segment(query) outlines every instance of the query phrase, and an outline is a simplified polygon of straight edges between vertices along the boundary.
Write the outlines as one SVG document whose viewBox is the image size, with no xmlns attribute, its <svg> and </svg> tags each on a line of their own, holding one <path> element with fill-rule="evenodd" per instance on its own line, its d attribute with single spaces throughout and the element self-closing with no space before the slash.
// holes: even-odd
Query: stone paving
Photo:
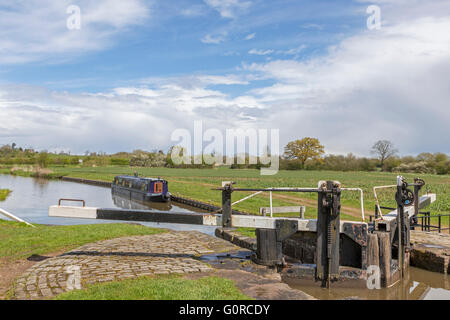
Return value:
<svg viewBox="0 0 450 320">
<path fill-rule="evenodd" d="M 148 276 L 162 274 L 181 274 L 212 271 L 210 266 L 194 258 L 202 255 L 236 250 L 240 249 L 226 241 L 194 231 L 190 232 L 169 232 L 155 235 L 127 237 L 107 240 L 85 245 L 60 256 L 48 259 L 36 264 L 25 272 L 16 282 L 14 293 L 14 299 L 45 299 L 75 288 L 79 289 L 94 283 L 126 279 L 141 276 Z"/>
</svg>

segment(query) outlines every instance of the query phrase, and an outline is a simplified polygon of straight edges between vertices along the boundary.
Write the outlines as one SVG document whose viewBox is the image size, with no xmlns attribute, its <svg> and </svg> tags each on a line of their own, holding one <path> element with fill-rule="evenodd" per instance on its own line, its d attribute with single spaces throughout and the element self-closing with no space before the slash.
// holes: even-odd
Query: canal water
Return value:
<svg viewBox="0 0 450 320">
<path fill-rule="evenodd" d="M 9 189 L 13 191 L 5 201 L 0 202 L 0 208 L 1 208 L 31 223 L 57 225 L 95 224 L 96 223 L 113 223 L 118 221 L 63 218 L 51 217 L 48 216 L 48 210 L 49 206 L 57 204 L 58 200 L 63 198 L 70 199 L 82 199 L 86 201 L 86 206 L 105 208 L 118 208 L 139 209 L 159 211 L 178 212 L 201 212 L 201 210 L 180 204 L 160 203 L 145 204 L 127 200 L 122 198 L 112 196 L 110 188 L 101 187 L 77 183 L 58 180 L 51 180 L 30 178 L 7 175 L 0 174 L 0 189 Z M 215 227 L 177 224 L 153 223 L 140 222 L 140 224 L 153 227 L 164 228 L 179 231 L 199 231 L 210 235 L 214 235 Z M 0 215 L 0 219 L 8 219 L 1 215 Z M 72 205 L 79 205 L 76 203 L 66 203 Z"/>
<path fill-rule="evenodd" d="M 201 212 L 201 210 L 180 204 L 161 203 L 145 204 L 111 196 L 111 190 L 107 188 L 58 180 L 50 180 L 19 177 L 0 174 L 0 189 L 9 189 L 13 191 L 6 201 L 0 202 L 1 208 L 31 223 L 55 225 L 71 225 L 80 224 L 113 223 L 118 221 L 63 218 L 48 217 L 48 207 L 57 204 L 59 198 L 80 199 L 85 200 L 87 206 L 107 208 L 121 208 L 176 212 Z M 375 299 L 379 300 L 410 299 L 441 299 L 450 300 L 450 276 L 414 268 L 410 268 L 407 280 L 396 284 L 392 288 L 377 290 L 371 290 L 361 287 L 349 287 L 343 288 L 335 287 L 330 290 L 324 289 L 310 283 L 305 283 L 290 279 L 283 279 L 289 286 L 309 294 L 319 299 Z M 140 223 L 147 226 L 171 229 L 178 231 L 190 231 L 195 230 L 214 236 L 215 227 L 157 223 Z M 248 259 L 248 257 L 239 257 L 239 259 Z M 6 218 L 0 215 L 1 220 Z"/>
<path fill-rule="evenodd" d="M 349 300 L 353 299 L 360 300 L 450 300 L 450 276 L 434 272 L 431 272 L 421 269 L 410 267 L 405 276 L 404 280 L 398 282 L 389 288 L 375 289 L 369 290 L 367 287 L 360 284 L 352 286 L 347 283 L 343 286 L 338 284 L 331 284 L 331 289 L 322 288 L 316 284 L 312 284 L 311 281 L 304 281 L 296 279 L 283 279 L 289 286 L 295 289 L 300 290 L 318 299 L 325 300 Z"/>
</svg>

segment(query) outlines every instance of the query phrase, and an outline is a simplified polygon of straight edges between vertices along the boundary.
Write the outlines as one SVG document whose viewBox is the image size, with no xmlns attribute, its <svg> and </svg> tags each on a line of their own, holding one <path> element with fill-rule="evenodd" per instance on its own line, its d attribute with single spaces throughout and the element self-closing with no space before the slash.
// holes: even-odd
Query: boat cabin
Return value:
<svg viewBox="0 0 450 320">
<path fill-rule="evenodd" d="M 168 183 L 166 180 L 159 178 L 147 178 L 135 176 L 116 176 L 112 184 L 112 193 L 126 198 L 144 201 L 153 201 L 166 202 L 170 200 L 170 194 L 168 191 Z"/>
</svg>

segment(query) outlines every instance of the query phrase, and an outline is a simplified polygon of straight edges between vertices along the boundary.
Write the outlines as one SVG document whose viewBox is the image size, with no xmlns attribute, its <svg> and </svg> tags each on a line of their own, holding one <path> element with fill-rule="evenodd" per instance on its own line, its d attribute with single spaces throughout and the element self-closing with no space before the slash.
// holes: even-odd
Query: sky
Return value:
<svg viewBox="0 0 450 320">
<path fill-rule="evenodd" d="M 375 141 L 383 139 L 392 141 L 402 155 L 426 152 L 450 152 L 450 0 L 280 0 L 274 1 L 252 0 L 95 0 L 31 0 L 23 1 L 0 0 L 0 145 L 15 143 L 20 146 L 56 152 L 63 151 L 79 154 L 89 151 L 113 153 L 120 151 L 167 149 L 172 145 L 171 135 L 177 128 L 192 130 L 195 121 L 203 121 L 203 128 L 225 129 L 279 129 L 281 148 L 290 141 L 308 136 L 319 138 L 328 153 L 368 156 Z M 369 5 L 380 8 L 380 28 L 367 26 L 372 13 L 367 11 Z"/>
</svg>

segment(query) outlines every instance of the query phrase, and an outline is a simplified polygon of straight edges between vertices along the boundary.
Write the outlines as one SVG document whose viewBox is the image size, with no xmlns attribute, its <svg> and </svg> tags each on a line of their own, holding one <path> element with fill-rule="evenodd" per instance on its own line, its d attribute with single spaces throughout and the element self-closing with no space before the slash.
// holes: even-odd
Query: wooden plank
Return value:
<svg viewBox="0 0 450 320">
<path fill-rule="evenodd" d="M 273 213 L 299 213 L 306 207 L 304 206 L 284 206 L 282 207 L 273 207 L 272 210 Z M 261 207 L 260 209 L 260 213 L 263 214 L 269 213 L 270 211 L 270 207 Z"/>
<path fill-rule="evenodd" d="M 299 217 L 303 219 L 304 219 L 306 208 L 305 206 L 286 206 L 282 207 L 272 207 L 272 214 L 277 213 L 299 213 Z M 270 212 L 270 207 L 261 207 L 260 210 L 260 214 L 264 216 L 266 216 L 268 212 L 269 214 Z"/>
<path fill-rule="evenodd" d="M 379 242 L 377 234 L 368 234 L 367 258 L 367 267 L 372 265 L 379 266 L 380 264 L 380 259 Z"/>
<path fill-rule="evenodd" d="M 182 224 L 203 225 L 203 214 L 181 213 L 154 212 L 146 210 L 134 210 L 112 209 L 97 209 L 97 219 L 110 220 L 130 221 L 149 222 L 171 223 Z"/>
</svg>

